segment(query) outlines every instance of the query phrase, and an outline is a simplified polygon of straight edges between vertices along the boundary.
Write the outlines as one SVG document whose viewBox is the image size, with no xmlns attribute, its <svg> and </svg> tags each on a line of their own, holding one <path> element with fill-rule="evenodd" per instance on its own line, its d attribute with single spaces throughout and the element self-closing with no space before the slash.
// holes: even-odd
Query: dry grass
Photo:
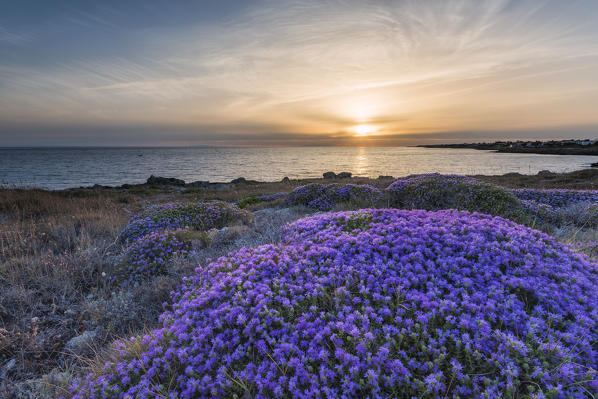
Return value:
<svg viewBox="0 0 598 399">
<path fill-rule="evenodd" d="M 57 366 L 63 366 L 65 361 L 64 346 L 67 341 L 86 328 L 80 309 L 89 292 L 101 290 L 105 285 L 101 275 L 106 266 L 106 257 L 128 216 L 121 196 L 96 194 L 82 197 L 74 197 L 59 193 L 40 190 L 18 190 L 0 189 L 0 293 L 0 370 L 4 365 L 4 369 L 0 374 L 0 396 L 9 397 L 14 394 L 15 382 L 40 376 Z"/>
<path fill-rule="evenodd" d="M 157 326 L 158 318 L 170 293 L 180 282 L 182 277 L 191 273 L 210 258 L 218 257 L 243 246 L 253 246 L 279 240 L 281 225 L 305 215 L 306 210 L 268 209 L 258 212 L 256 223 L 250 226 L 233 226 L 208 239 L 196 240 L 197 252 L 190 258 L 173 263 L 169 275 L 156 277 L 140 287 L 122 288 L 109 282 L 109 276 L 123 248 L 117 237 L 131 215 L 150 203 L 176 200 L 189 201 L 200 199 L 237 199 L 253 193 L 262 195 L 266 187 L 241 187 L 186 195 L 166 187 L 149 193 L 128 193 L 121 190 L 75 191 L 64 193 L 35 190 L 0 190 L 0 398 L 56 397 L 63 394 L 64 387 L 69 385 L 73 375 L 80 374 L 85 367 L 115 339 L 135 335 Z M 93 339 L 75 353 L 69 348 L 68 340 L 93 331 Z M 275 186 L 270 192 L 279 192 L 282 187 Z"/>
</svg>

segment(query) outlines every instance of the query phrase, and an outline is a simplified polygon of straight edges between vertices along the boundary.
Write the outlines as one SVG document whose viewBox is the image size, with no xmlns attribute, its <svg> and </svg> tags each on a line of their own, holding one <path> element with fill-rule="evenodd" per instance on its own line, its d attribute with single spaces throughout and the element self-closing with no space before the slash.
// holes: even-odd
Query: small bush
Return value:
<svg viewBox="0 0 598 399">
<path fill-rule="evenodd" d="M 242 221 L 247 221 L 250 217 L 249 213 L 240 209 L 236 206 L 229 203 L 218 201 L 211 202 L 185 203 L 170 203 L 151 207 L 141 214 L 133 218 L 121 233 L 121 237 L 126 241 L 132 241 L 151 232 L 166 230 L 172 230 L 184 228 L 201 231 L 205 231 L 214 228 L 221 228 L 231 223 Z"/>
<path fill-rule="evenodd" d="M 543 209 L 535 209 L 532 204 L 524 205 L 511 193 L 506 189 L 469 177 L 453 175 L 426 174 L 428 175 L 417 175 L 397 180 L 386 189 L 390 194 L 390 202 L 393 207 L 404 209 L 416 209 L 431 210 L 454 209 L 505 217 L 523 224 L 532 225 L 541 221 L 539 217 L 548 218 L 548 211 Z"/>
<path fill-rule="evenodd" d="M 288 194 L 286 193 L 281 193 L 283 192 L 279 193 L 265 195 L 261 195 L 256 198 L 260 200 L 261 201 L 266 202 L 270 202 L 284 199 L 286 198 Z"/>
<path fill-rule="evenodd" d="M 575 202 L 566 206 L 560 207 L 556 209 L 561 221 L 566 224 L 577 226 L 581 228 L 594 228 L 598 227 L 598 203 L 579 202 Z"/>
<path fill-rule="evenodd" d="M 152 232 L 134 241 L 125 251 L 123 258 L 116 268 L 114 277 L 125 285 L 137 285 L 149 277 L 166 273 L 169 261 L 174 257 L 187 255 L 191 248 L 191 242 L 188 238 L 183 230 L 174 231 L 166 230 L 159 232 Z"/>
<path fill-rule="evenodd" d="M 262 201 L 258 198 L 254 196 L 250 196 L 242 199 L 243 200 L 238 201 L 237 206 L 242 209 L 246 208 L 250 205 L 256 204 L 261 202 Z"/>
<path fill-rule="evenodd" d="M 370 185 L 342 184 L 335 183 L 324 185 L 314 183 L 298 187 L 286 197 L 286 201 L 287 205 L 303 205 L 315 209 L 325 211 L 331 210 L 336 205 L 342 204 L 355 209 L 367 207 L 374 207 L 381 199 L 383 195 L 378 189 Z"/>
<path fill-rule="evenodd" d="M 598 190 L 581 190 L 559 189 L 547 189 L 543 190 L 537 189 L 516 189 L 511 190 L 514 195 L 520 199 L 527 200 L 550 205 L 556 208 L 561 208 L 570 206 L 579 203 L 598 203 Z"/>
</svg>

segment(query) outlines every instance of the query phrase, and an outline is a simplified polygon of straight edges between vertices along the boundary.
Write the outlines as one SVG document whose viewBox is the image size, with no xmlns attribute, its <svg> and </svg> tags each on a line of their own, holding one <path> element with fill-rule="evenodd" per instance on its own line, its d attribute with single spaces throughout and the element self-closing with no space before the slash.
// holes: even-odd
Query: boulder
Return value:
<svg viewBox="0 0 598 399">
<path fill-rule="evenodd" d="M 93 343 L 98 333 L 95 331 L 86 330 L 81 334 L 70 339 L 65 345 L 65 349 L 75 354 L 82 355 L 91 351 Z"/>
<path fill-rule="evenodd" d="M 290 184 L 290 180 L 289 177 L 285 176 L 281 181 L 281 182 L 286 184 Z"/>
<path fill-rule="evenodd" d="M 162 177 L 152 175 L 147 179 L 146 184 L 155 185 L 164 185 L 181 186 L 185 186 L 185 184 L 184 180 L 174 178 L 170 178 Z"/>
<path fill-rule="evenodd" d="M 333 179 L 337 177 L 336 173 L 332 172 L 333 171 L 329 171 L 324 173 L 323 174 L 323 178 L 326 179 Z"/>
<path fill-rule="evenodd" d="M 554 173 L 548 170 L 542 170 L 538 172 L 538 175 L 545 175 L 552 174 Z"/>
<path fill-rule="evenodd" d="M 240 177 L 231 181 L 231 184 L 242 184 L 247 183 L 247 181 L 244 177 Z"/>
<path fill-rule="evenodd" d="M 205 188 L 209 187 L 210 183 L 209 181 L 196 181 L 186 184 L 186 187 L 190 187 Z"/>
<path fill-rule="evenodd" d="M 337 175 L 337 178 L 344 179 L 351 178 L 352 174 L 353 173 L 347 172 L 342 172 Z"/>
<path fill-rule="evenodd" d="M 594 162 L 593 164 L 592 162 L 590 166 L 593 167 L 598 167 L 598 162 Z"/>
</svg>

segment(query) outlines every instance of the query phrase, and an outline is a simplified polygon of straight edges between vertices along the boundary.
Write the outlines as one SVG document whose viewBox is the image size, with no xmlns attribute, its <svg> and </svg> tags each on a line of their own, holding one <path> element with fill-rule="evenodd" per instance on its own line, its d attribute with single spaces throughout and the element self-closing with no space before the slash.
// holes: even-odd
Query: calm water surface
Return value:
<svg viewBox="0 0 598 399">
<path fill-rule="evenodd" d="M 598 156 L 571 156 L 528 154 L 504 154 L 468 149 L 434 149 L 410 147 L 303 147 L 269 148 L 192 147 L 186 148 L 66 148 L 0 149 L 0 184 L 21 187 L 39 187 L 51 189 L 60 189 L 98 184 L 107 185 L 120 185 L 126 183 L 143 183 L 151 174 L 179 178 L 189 182 L 197 180 L 229 181 L 240 176 L 261 181 L 277 181 L 286 176 L 293 178 L 321 177 L 322 173 L 329 170 L 337 172 L 348 171 L 355 175 L 374 177 L 381 175 L 403 176 L 416 173 L 503 174 L 509 172 L 532 174 L 545 169 L 556 172 L 565 172 L 589 167 L 590 163 L 598 161 Z"/>
</svg>

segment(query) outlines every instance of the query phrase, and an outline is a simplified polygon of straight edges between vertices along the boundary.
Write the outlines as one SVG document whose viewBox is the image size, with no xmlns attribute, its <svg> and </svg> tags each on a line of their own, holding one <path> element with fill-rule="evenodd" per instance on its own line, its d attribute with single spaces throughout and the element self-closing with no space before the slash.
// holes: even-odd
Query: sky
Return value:
<svg viewBox="0 0 598 399">
<path fill-rule="evenodd" d="M 72 1 L 0 1 L 0 146 L 241 145 L 404 145 L 487 141 L 506 139 L 598 138 L 598 4 L 596 0 L 413 0 L 377 1 L 358 0 L 178 1 Z"/>
</svg>

